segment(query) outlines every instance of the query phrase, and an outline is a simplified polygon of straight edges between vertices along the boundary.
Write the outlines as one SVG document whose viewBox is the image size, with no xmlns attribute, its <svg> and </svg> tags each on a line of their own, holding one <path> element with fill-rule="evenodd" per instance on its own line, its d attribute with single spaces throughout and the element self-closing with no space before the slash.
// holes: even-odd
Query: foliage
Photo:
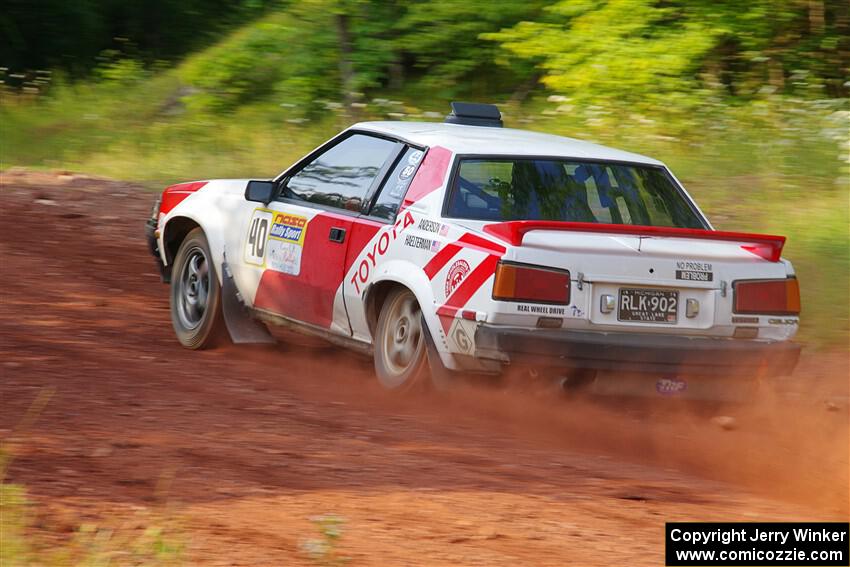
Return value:
<svg viewBox="0 0 850 567">
<path fill-rule="evenodd" d="M 478 0 L 462 3 L 451 0 L 419 1 L 405 5 L 367 0 L 310 0 L 294 4 L 287 10 L 273 13 L 238 31 L 214 47 L 190 59 L 185 66 L 182 77 L 194 90 L 187 98 L 193 108 L 226 112 L 248 102 L 266 99 L 297 109 L 300 116 L 315 114 L 326 100 L 343 100 L 360 107 L 363 93 L 377 89 L 402 89 L 411 82 L 443 97 L 470 91 L 465 84 L 470 82 L 479 87 L 510 89 L 516 81 L 527 80 L 532 74 L 532 66 L 519 63 L 512 69 L 498 68 L 493 62 L 498 46 L 479 38 L 482 33 L 495 31 L 539 10 L 541 2 L 505 2 L 495 11 L 489 3 Z"/>
<path fill-rule="evenodd" d="M 130 53 L 148 61 L 172 59 L 213 40 L 221 30 L 256 16 L 272 4 L 274 0 L 148 0 L 144 2 L 128 2 L 121 0 L 86 0 L 69 2 L 65 0 L 6 0 L 0 15 L 0 64 L 14 72 L 25 72 L 38 69 L 57 68 L 83 75 L 96 64 L 96 56 L 105 50 L 119 48 L 129 40 L 133 47 Z"/>
<path fill-rule="evenodd" d="M 538 16 L 544 4 L 543 0 L 507 0 L 497 4 L 484 0 L 470 0 L 462 2 L 455 0 L 420 0 L 411 4 L 396 26 L 398 36 L 392 44 L 398 52 L 397 60 L 406 62 L 412 74 L 420 74 L 426 86 L 444 96 L 451 96 L 468 92 L 463 83 L 478 75 L 478 81 L 491 92 L 511 92 L 514 85 L 526 82 L 533 77 L 533 67 L 519 62 L 508 68 L 500 68 L 494 63 L 498 56 L 497 47 L 482 39 L 483 34 L 492 33 L 521 20 Z"/>
<path fill-rule="evenodd" d="M 27 498 L 25 489 L 21 485 L 5 482 L 5 471 L 9 460 L 4 449 L 0 447 L 0 565 L 7 567 L 34 565 L 75 565 L 80 567 L 117 565 L 179 565 L 183 563 L 184 545 L 171 526 L 166 530 L 167 522 L 142 513 L 122 524 L 112 521 L 110 526 L 82 525 L 70 540 L 59 543 L 44 541 L 33 529 L 34 503 Z"/>
<path fill-rule="evenodd" d="M 83 524 L 71 539 L 60 544 L 43 542 L 32 530 L 32 504 L 26 497 L 25 490 L 19 485 L 0 482 L 0 565 L 11 567 L 31 565 L 75 565 L 80 567 L 118 565 L 183 565 L 184 546 L 181 541 L 159 525 L 152 524 L 137 530 L 138 525 L 125 525 L 117 527 L 97 526 L 93 524 Z M 135 518 L 131 524 L 152 522 L 150 517 Z"/>
<path fill-rule="evenodd" d="M 137 565 L 181 565 L 184 547 L 181 539 L 175 536 L 172 524 L 147 512 L 139 512 L 123 524 L 113 520 L 107 525 L 83 524 L 70 540 L 59 543 L 44 540 L 33 526 L 35 504 L 28 499 L 23 486 L 7 482 L 7 472 L 15 451 L 33 424 L 38 420 L 55 393 L 55 388 L 49 387 L 40 391 L 16 426 L 8 441 L 0 444 L 0 567 L 12 567 L 34 565 L 74 565 L 82 567 L 103 567 L 113 564 L 132 566 Z"/>
<path fill-rule="evenodd" d="M 792 91 L 796 83 L 787 79 L 801 73 L 808 77 L 807 89 L 827 90 L 833 96 L 846 93 L 847 53 L 850 16 L 846 3 L 813 1 L 805 4 L 795 0 L 757 0 L 749 3 L 640 0 L 563 0 L 546 8 L 547 16 L 539 21 L 521 21 L 511 28 L 482 36 L 498 43 L 514 58 L 533 61 L 542 70 L 544 85 L 569 97 L 598 101 L 602 99 L 661 104 L 673 97 L 676 104 L 697 103 L 708 91 L 719 90 L 723 95 L 753 96 L 767 83 L 775 90 Z"/>
<path fill-rule="evenodd" d="M 642 100 L 649 95 L 664 96 L 691 88 L 689 82 L 703 58 L 714 46 L 718 32 L 707 22 L 677 17 L 672 8 L 656 8 L 654 0 L 611 0 L 605 3 L 585 2 L 582 7 L 570 1 L 551 6 L 548 11 L 566 19 L 567 25 L 545 22 L 522 22 L 510 30 L 483 36 L 500 42 L 508 51 L 521 58 L 538 61 L 545 74 L 542 82 L 552 90 L 578 97 Z M 665 19 L 671 22 L 667 25 L 659 25 Z"/>
<path fill-rule="evenodd" d="M 311 539 L 304 542 L 301 547 L 304 552 L 317 564 L 332 567 L 337 567 L 346 564 L 351 559 L 340 554 L 339 545 L 343 531 L 344 519 L 334 515 L 325 515 L 312 518 L 311 519 L 318 529 L 322 537 L 321 539 Z"/>
<path fill-rule="evenodd" d="M 19 565 L 26 565 L 30 554 L 30 546 L 24 534 L 25 529 L 29 522 L 28 517 L 28 503 L 21 486 L 0 482 L 0 543 L 0 565 L 12 567 Z"/>
</svg>

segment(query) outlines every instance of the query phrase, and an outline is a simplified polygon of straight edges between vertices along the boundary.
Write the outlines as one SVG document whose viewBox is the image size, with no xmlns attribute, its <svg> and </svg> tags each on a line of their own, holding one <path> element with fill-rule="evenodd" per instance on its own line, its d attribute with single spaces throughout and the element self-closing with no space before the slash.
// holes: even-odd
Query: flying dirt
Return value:
<svg viewBox="0 0 850 567">
<path fill-rule="evenodd" d="M 128 526 L 141 513 L 165 517 L 176 526 L 189 564 L 232 565 L 317 564 L 314 540 L 323 538 L 319 518 L 332 518 L 340 531 L 331 551 L 349 565 L 662 565 L 665 521 L 739 521 L 846 520 L 848 513 L 848 373 L 846 352 L 806 352 L 793 378 L 769 388 L 753 406 L 708 408 L 672 403 L 647 404 L 603 399 L 571 399 L 523 389 L 464 385 L 445 393 L 398 397 L 378 387 L 369 358 L 303 339 L 285 338 L 277 346 L 228 347 L 196 353 L 181 348 L 171 329 L 167 296 L 141 236 L 152 195 L 135 184 L 70 175 L 5 171 L 0 212 L 3 300 L 0 306 L 0 438 L 8 462 L 4 482 L 22 485 L 33 503 L 30 535 L 49 545 L 62 545 L 84 524 Z"/>
</svg>

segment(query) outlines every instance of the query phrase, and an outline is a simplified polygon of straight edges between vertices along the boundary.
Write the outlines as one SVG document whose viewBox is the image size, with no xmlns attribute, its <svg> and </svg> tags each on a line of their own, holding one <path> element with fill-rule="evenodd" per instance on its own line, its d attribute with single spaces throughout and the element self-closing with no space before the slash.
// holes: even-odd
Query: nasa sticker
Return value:
<svg viewBox="0 0 850 567">
<path fill-rule="evenodd" d="M 416 165 L 422 158 L 424 154 L 423 153 L 422 151 L 417 150 L 410 154 L 408 158 L 408 164 L 412 165 Z"/>
<path fill-rule="evenodd" d="M 403 168 L 399 174 L 399 179 L 404 180 L 409 179 L 416 169 L 416 165 L 408 165 Z"/>
<path fill-rule="evenodd" d="M 470 265 L 464 260 L 458 260 L 452 264 L 446 277 L 445 288 L 446 299 L 453 293 L 470 271 Z"/>
</svg>

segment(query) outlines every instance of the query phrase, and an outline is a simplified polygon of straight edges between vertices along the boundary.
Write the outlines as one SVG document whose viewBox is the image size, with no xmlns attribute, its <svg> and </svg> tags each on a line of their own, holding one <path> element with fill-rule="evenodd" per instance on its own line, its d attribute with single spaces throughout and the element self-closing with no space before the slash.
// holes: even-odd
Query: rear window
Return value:
<svg viewBox="0 0 850 567">
<path fill-rule="evenodd" d="M 526 159 L 468 158 L 461 161 L 449 197 L 448 216 L 455 218 L 497 221 L 520 220 L 539 220 L 696 228 L 706 227 L 694 209 L 663 168 L 631 164 L 543 159 Z"/>
</svg>

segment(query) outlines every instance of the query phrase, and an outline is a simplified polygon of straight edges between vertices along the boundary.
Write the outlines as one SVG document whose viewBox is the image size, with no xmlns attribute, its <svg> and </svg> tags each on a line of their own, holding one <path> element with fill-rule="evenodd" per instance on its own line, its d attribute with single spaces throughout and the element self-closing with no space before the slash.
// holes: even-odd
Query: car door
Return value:
<svg viewBox="0 0 850 567">
<path fill-rule="evenodd" d="M 364 303 L 362 299 L 370 270 L 382 259 L 388 250 L 388 244 L 398 234 L 394 231 L 388 232 L 394 237 L 376 238 L 381 232 L 389 230 L 398 223 L 397 215 L 403 199 L 424 155 L 423 148 L 400 144 L 392 164 L 375 193 L 363 207 L 364 213 L 354 221 L 345 264 L 350 268 L 354 268 L 354 277 L 345 279 L 343 283 L 345 303 L 353 338 L 363 341 L 371 341 L 371 335 Z"/>
<path fill-rule="evenodd" d="M 254 308 L 330 330 L 336 333 L 350 335 L 351 331 L 342 295 L 342 282 L 346 267 L 346 252 L 353 232 L 352 226 L 367 199 L 398 153 L 400 144 L 394 141 L 360 132 L 350 132 L 319 150 L 317 154 L 309 157 L 282 179 L 278 198 L 265 207 L 256 207 L 245 230 L 245 261 L 262 271 L 253 304 Z"/>
</svg>

